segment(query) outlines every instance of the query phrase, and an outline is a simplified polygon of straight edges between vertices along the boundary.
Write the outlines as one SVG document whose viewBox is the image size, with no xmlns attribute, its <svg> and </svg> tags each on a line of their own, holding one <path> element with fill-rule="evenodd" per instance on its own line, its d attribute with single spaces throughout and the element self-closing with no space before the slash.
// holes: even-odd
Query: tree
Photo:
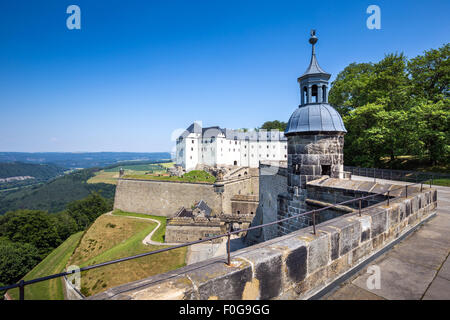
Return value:
<svg viewBox="0 0 450 320">
<path fill-rule="evenodd" d="M 369 82 L 374 72 L 374 67 L 372 63 L 352 63 L 336 76 L 336 78 L 332 83 L 332 87 L 329 93 L 329 101 L 342 116 L 346 115 L 353 109 L 367 104 L 370 100 L 368 93 L 366 89 Z"/>
<path fill-rule="evenodd" d="M 5 239 L 1 239 L 0 242 L 0 283 L 9 284 L 15 283 L 28 273 L 33 267 L 39 263 L 41 256 L 38 249 L 30 243 L 15 243 Z"/>
<path fill-rule="evenodd" d="M 57 232 L 56 227 L 47 212 L 36 210 L 18 210 L 13 212 L 9 212 L 0 218 L 0 236 L 4 236 L 13 242 L 18 242 L 24 244 L 28 243 L 36 247 L 42 257 L 45 257 L 52 249 L 57 247 L 61 242 Z"/>
<path fill-rule="evenodd" d="M 387 110 L 402 109 L 408 106 L 410 82 L 406 68 L 407 62 L 404 54 L 388 54 L 382 60 L 377 63 L 352 63 L 339 73 L 332 85 L 329 95 L 329 101 L 343 117 L 353 109 L 364 106 L 370 103 L 381 104 L 386 106 Z"/>
<path fill-rule="evenodd" d="M 409 121 L 414 128 L 415 154 L 422 158 L 427 157 L 430 164 L 435 165 L 439 162 L 448 163 L 450 154 L 450 104 L 448 99 L 447 99 L 434 103 L 421 103 L 411 109 L 411 116 Z"/>
<path fill-rule="evenodd" d="M 97 217 L 104 213 L 111 210 L 112 208 L 110 204 L 96 192 L 94 192 L 87 197 L 81 200 L 75 201 L 69 204 L 67 208 L 67 214 L 73 218 L 77 225 L 78 230 L 83 230 L 87 228 Z"/>
<path fill-rule="evenodd" d="M 432 49 L 428 51 L 425 51 L 424 55 L 417 56 L 409 61 L 407 65 L 408 72 L 410 73 L 411 79 L 413 85 L 412 92 L 416 97 L 420 97 L 433 102 L 437 102 L 443 99 L 449 99 L 450 67 L 450 63 L 449 59 L 450 49 L 450 44 L 448 43 L 438 49 Z"/>
<path fill-rule="evenodd" d="M 287 126 L 287 124 L 288 123 L 277 120 L 273 120 L 275 121 L 268 121 L 264 122 L 260 129 L 268 130 L 277 130 L 282 131 L 284 132 Z"/>
</svg>

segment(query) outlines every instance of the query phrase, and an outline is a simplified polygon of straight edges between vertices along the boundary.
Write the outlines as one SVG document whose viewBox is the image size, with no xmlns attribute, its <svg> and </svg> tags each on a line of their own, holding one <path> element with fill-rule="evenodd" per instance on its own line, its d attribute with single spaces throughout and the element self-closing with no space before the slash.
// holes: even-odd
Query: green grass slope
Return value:
<svg viewBox="0 0 450 320">
<path fill-rule="evenodd" d="M 72 235 L 58 247 L 54 250 L 42 261 L 25 276 L 23 280 L 29 280 L 62 272 L 65 268 L 68 261 L 78 244 L 84 232 L 79 232 Z M 25 300 L 63 300 L 64 298 L 62 278 L 58 278 L 33 284 L 25 287 Z M 14 299 L 19 299 L 19 294 L 18 289 L 14 289 L 7 292 Z"/>
<path fill-rule="evenodd" d="M 84 235 L 69 261 L 67 265 L 77 265 L 81 267 L 152 251 L 167 247 L 163 246 L 144 245 L 141 241 L 156 227 L 156 223 L 140 219 L 133 219 L 125 216 L 141 217 L 142 215 L 123 212 L 116 212 L 112 215 L 101 215 Z M 81 291 L 84 295 L 89 296 L 106 290 L 113 287 L 179 268 L 185 265 L 187 248 L 180 248 L 174 250 L 123 262 L 86 271 L 81 273 Z M 162 222 L 162 226 L 152 237 L 154 241 L 162 241 L 165 230 L 165 217 L 143 216 L 155 218 Z"/>
</svg>

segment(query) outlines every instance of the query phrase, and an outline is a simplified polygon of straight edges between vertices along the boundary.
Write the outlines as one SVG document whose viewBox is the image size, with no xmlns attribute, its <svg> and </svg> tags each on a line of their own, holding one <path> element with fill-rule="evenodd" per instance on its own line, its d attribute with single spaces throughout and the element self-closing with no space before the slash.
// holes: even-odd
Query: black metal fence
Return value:
<svg viewBox="0 0 450 320">
<path fill-rule="evenodd" d="M 387 169 L 367 168 L 348 166 L 344 166 L 344 171 L 349 172 L 353 175 L 369 177 L 376 179 L 381 179 L 392 180 L 417 183 L 422 181 L 431 181 L 436 179 L 445 178 L 450 179 L 450 174 L 435 173 L 414 171 L 401 170 Z"/>
<path fill-rule="evenodd" d="M 408 187 L 420 184 L 420 190 L 421 192 L 424 186 L 424 182 L 422 181 L 380 193 L 375 193 L 370 195 L 348 200 L 325 207 L 302 213 L 272 222 L 239 230 L 231 231 L 223 234 L 199 240 L 153 251 L 118 259 L 113 260 L 93 265 L 70 271 L 67 271 L 43 277 L 30 280 L 20 280 L 18 283 L 2 287 L 0 287 L 0 291 L 9 290 L 15 288 L 19 288 L 19 299 L 24 301 L 25 295 L 25 286 L 39 282 L 46 281 L 57 278 L 113 264 L 135 259 L 167 251 L 189 246 L 196 244 L 211 241 L 220 238 L 227 237 L 227 264 L 231 266 L 231 252 L 230 247 L 231 235 L 249 231 L 280 223 L 292 219 L 307 215 L 311 215 L 313 230 L 313 234 L 316 235 L 316 226 L 317 220 L 316 215 L 322 211 L 334 208 L 334 207 L 359 201 L 358 209 L 359 215 L 361 215 L 361 204 L 363 200 L 382 195 L 386 197 L 388 206 L 389 204 L 390 195 L 394 191 L 405 189 L 405 197 L 408 197 Z M 430 179 L 429 187 L 431 188 L 432 184 Z"/>
</svg>

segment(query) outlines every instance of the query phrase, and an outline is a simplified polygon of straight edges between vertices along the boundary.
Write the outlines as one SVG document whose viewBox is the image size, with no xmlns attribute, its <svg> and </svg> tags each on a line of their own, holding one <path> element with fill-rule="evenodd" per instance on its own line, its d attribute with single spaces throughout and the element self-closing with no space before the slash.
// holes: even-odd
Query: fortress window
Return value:
<svg viewBox="0 0 450 320">
<path fill-rule="evenodd" d="M 321 167 L 322 171 L 322 175 L 330 175 L 331 173 L 331 165 L 322 165 Z"/>
<path fill-rule="evenodd" d="M 192 140 L 192 143 L 194 143 L 194 140 Z"/>
<path fill-rule="evenodd" d="M 253 153 L 251 156 L 252 157 L 254 157 Z"/>
<path fill-rule="evenodd" d="M 284 158 L 287 158 L 286 154 L 285 153 Z"/>
<path fill-rule="evenodd" d="M 284 149 L 287 149 L 287 146 L 285 144 Z"/>
<path fill-rule="evenodd" d="M 269 145 L 267 145 L 267 149 L 269 149 Z"/>
<path fill-rule="evenodd" d="M 235 141 L 235 145 L 237 145 L 237 141 Z"/>
<path fill-rule="evenodd" d="M 191 151 L 193 151 L 193 148 L 191 146 Z"/>
</svg>

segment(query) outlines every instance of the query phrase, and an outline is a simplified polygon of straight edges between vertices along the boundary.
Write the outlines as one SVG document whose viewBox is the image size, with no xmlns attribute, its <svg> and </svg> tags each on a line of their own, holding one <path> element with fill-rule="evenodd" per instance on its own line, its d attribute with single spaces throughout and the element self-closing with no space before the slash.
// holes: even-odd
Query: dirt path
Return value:
<svg viewBox="0 0 450 320">
<path fill-rule="evenodd" d="M 157 227 L 152 230 L 142 241 L 143 244 L 147 245 L 164 246 L 177 245 L 180 243 L 172 243 L 158 242 L 154 241 L 151 239 L 155 232 L 161 227 L 161 223 L 158 220 L 150 218 L 136 217 L 132 216 L 114 215 L 112 213 L 112 211 L 109 212 L 105 214 L 118 217 L 123 217 L 128 218 L 145 220 L 157 223 Z"/>
</svg>

